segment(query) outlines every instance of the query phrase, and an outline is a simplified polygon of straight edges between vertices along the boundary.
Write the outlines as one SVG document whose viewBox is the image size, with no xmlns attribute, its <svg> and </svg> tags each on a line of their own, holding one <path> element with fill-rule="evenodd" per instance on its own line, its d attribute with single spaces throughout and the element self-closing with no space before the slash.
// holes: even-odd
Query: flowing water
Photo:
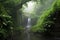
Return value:
<svg viewBox="0 0 60 40">
<path fill-rule="evenodd" d="M 28 18 L 27 22 L 27 26 L 25 28 L 23 35 L 23 37 L 24 35 L 23 40 L 54 40 L 54 38 L 52 37 L 47 36 L 43 36 L 43 34 L 38 33 L 40 34 L 35 34 L 30 32 L 31 22 L 31 18 Z"/>
<path fill-rule="evenodd" d="M 15 34 L 16 35 L 14 35 L 12 40 L 60 40 L 60 39 L 52 36 L 48 36 L 43 34 L 44 33 L 34 33 L 30 32 L 31 22 L 31 18 L 28 18 L 27 25 L 25 28 L 26 29 L 22 31 L 22 33 L 19 32 L 21 31 L 16 31 Z"/>
<path fill-rule="evenodd" d="M 23 40 L 30 40 L 30 32 L 31 22 L 31 18 L 28 18 L 27 25 L 25 28 L 25 39 Z"/>
</svg>

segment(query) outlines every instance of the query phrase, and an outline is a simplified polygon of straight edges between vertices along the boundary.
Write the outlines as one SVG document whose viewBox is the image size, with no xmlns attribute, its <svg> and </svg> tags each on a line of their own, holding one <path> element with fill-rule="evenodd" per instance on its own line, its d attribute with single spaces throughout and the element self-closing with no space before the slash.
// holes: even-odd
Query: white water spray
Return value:
<svg viewBox="0 0 60 40">
<path fill-rule="evenodd" d="M 31 26 L 31 18 L 28 18 L 26 29 L 27 27 L 29 29 Z"/>
</svg>

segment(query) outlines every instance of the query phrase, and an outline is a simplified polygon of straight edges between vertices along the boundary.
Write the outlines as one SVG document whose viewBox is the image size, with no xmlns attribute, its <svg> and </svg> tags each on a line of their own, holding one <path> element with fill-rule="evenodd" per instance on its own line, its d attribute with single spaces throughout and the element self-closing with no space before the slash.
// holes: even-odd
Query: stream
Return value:
<svg viewBox="0 0 60 40">
<path fill-rule="evenodd" d="M 50 36 L 52 37 L 48 36 L 43 36 L 42 32 L 41 34 L 39 34 L 30 32 L 31 22 L 31 18 L 28 18 L 27 22 L 27 26 L 25 28 L 24 32 L 22 32 L 21 36 L 21 40 L 54 40 L 54 37 Z"/>
<path fill-rule="evenodd" d="M 12 40 L 60 40 L 60 38 L 57 38 L 53 36 L 49 36 L 45 35 L 42 33 L 34 33 L 30 32 L 31 22 L 31 18 L 28 18 L 27 24 L 24 31 L 21 31 L 23 33 L 19 33 L 21 32 L 19 31 L 15 31 L 15 33 L 13 37 L 12 36 Z M 10 40 L 11 40 L 11 39 L 10 38 Z"/>
</svg>

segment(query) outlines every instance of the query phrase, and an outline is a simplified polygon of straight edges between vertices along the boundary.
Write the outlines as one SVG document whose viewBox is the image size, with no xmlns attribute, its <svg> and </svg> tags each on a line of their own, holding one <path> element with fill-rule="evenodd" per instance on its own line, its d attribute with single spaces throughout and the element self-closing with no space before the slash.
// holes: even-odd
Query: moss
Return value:
<svg viewBox="0 0 60 40">
<path fill-rule="evenodd" d="M 56 3 L 59 8 L 60 8 L 60 0 L 57 0 L 57 3 Z"/>
<path fill-rule="evenodd" d="M 49 8 L 43 12 L 42 11 L 42 16 L 41 14 L 38 20 L 36 25 L 32 26 L 31 31 L 35 32 L 40 30 L 40 31 L 44 32 L 44 30 L 45 30 L 43 26 L 45 26 L 43 24 L 48 21 L 44 21 L 46 20 L 49 15 L 50 17 L 50 14 L 54 14 L 53 13 L 55 9 L 54 10 L 54 6 L 56 2 L 57 1 L 54 1 L 50 8 Z"/>
<path fill-rule="evenodd" d="M 23 28 L 25 27 L 19 26 L 21 27 L 17 27 L 13 28 L 16 30 L 20 30 L 20 31 L 25 29 Z"/>
</svg>

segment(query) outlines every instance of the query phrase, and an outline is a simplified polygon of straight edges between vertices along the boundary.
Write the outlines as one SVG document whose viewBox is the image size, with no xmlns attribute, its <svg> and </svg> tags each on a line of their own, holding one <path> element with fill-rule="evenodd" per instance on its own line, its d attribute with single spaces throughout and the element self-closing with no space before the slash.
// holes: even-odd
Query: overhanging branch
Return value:
<svg viewBox="0 0 60 40">
<path fill-rule="evenodd" d="M 22 0 L 22 2 L 17 5 L 12 9 L 17 10 L 23 7 L 22 6 L 22 5 L 27 2 L 32 1 L 30 0 Z"/>
</svg>

